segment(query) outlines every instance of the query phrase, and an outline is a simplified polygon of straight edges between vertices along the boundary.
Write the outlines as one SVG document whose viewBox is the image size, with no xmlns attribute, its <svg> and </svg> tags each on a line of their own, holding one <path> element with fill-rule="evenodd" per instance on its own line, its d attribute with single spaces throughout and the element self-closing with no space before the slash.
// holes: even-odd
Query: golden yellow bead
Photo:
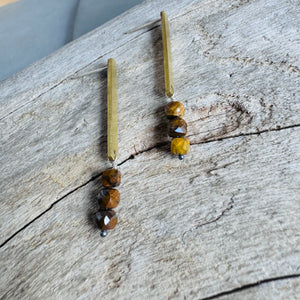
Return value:
<svg viewBox="0 0 300 300">
<path fill-rule="evenodd" d="M 184 155 L 189 153 L 190 149 L 190 143 L 188 139 L 189 138 L 183 138 L 179 137 L 181 138 L 176 138 L 172 139 L 171 144 L 171 150 L 172 154 L 180 155 Z"/>
</svg>

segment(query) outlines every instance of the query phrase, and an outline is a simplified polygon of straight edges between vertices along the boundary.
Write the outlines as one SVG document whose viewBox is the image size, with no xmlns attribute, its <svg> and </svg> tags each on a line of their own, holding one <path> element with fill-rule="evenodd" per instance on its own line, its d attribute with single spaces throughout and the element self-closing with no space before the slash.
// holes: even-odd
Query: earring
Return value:
<svg viewBox="0 0 300 300">
<path fill-rule="evenodd" d="M 171 152 L 179 157 L 181 161 L 184 157 L 184 155 L 188 154 L 190 149 L 190 144 L 189 140 L 185 136 L 187 132 L 187 124 L 182 117 L 184 114 L 185 109 L 182 103 L 175 100 L 173 96 L 174 94 L 174 90 L 173 73 L 172 66 L 171 49 L 169 27 L 168 18 L 166 13 L 162 10 L 161 15 L 162 41 L 163 43 L 164 70 L 165 84 L 165 92 L 167 96 L 171 101 L 165 108 L 166 115 L 169 120 L 169 136 L 173 138 L 171 141 Z"/>
<path fill-rule="evenodd" d="M 117 207 L 120 201 L 120 193 L 115 187 L 119 186 L 121 181 L 121 175 L 120 171 L 116 169 L 116 164 L 115 164 L 118 153 L 118 131 L 117 108 L 117 67 L 114 59 L 110 58 L 108 61 L 107 78 L 107 155 L 109 160 L 112 164 L 112 168 L 104 171 L 102 175 L 102 183 L 103 187 L 100 192 L 98 197 L 98 201 L 100 208 L 96 215 L 96 220 L 101 232 L 101 236 L 104 237 L 107 235 L 107 230 L 113 229 L 117 223 L 117 217 L 115 211 L 112 209 Z"/>
</svg>

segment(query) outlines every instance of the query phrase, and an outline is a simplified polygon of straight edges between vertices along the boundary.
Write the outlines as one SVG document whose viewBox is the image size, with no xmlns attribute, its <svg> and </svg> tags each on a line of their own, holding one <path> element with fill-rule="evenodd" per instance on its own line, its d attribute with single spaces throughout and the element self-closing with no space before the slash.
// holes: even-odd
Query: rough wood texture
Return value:
<svg viewBox="0 0 300 300">
<path fill-rule="evenodd" d="M 298 233 L 300 206 L 300 138 L 299 129 L 300 119 L 299 22 L 297 1 L 203 1 L 157 1 L 147 1 L 119 17 L 0 84 L 1 118 L 1 159 L 0 164 L 1 212 L 1 269 L 0 291 L 3 299 L 77 298 L 128 299 L 152 298 L 157 299 L 208 299 L 212 298 L 233 299 L 295 299 L 299 293 L 300 241 Z M 99 190 L 101 172 L 107 168 L 106 143 L 106 72 L 70 80 L 74 73 L 80 75 L 105 64 L 110 56 L 118 63 L 118 90 L 120 150 L 120 167 L 123 177 L 121 189 L 122 200 L 118 208 L 119 226 L 102 241 L 92 220 L 97 209 L 95 195 Z M 170 155 L 165 118 L 163 110 L 165 103 L 161 31 L 158 25 L 132 32 L 133 28 L 159 18 L 161 9 L 169 14 L 174 74 L 175 97 L 185 104 L 191 152 L 183 163 Z"/>
</svg>

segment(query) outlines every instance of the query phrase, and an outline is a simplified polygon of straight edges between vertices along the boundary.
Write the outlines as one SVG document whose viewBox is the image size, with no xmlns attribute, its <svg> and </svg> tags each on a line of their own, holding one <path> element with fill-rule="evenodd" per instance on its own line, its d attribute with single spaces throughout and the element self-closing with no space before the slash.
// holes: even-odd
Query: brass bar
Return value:
<svg viewBox="0 0 300 300">
<path fill-rule="evenodd" d="M 118 127 L 117 104 L 117 68 L 116 63 L 114 59 L 110 58 L 108 61 L 107 80 L 107 150 L 108 160 L 112 161 L 116 160 L 118 153 Z"/>
<path fill-rule="evenodd" d="M 163 44 L 164 68 L 165 82 L 165 90 L 166 94 L 168 97 L 172 97 L 174 93 L 174 89 L 173 74 L 172 65 L 171 48 L 170 39 L 169 26 L 167 14 L 163 11 L 162 10 L 161 15 L 162 38 Z"/>
</svg>

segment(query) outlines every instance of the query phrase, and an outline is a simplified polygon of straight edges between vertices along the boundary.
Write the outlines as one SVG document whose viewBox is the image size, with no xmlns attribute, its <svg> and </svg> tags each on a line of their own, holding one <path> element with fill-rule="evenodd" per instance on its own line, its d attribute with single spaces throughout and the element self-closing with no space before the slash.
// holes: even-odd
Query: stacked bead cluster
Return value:
<svg viewBox="0 0 300 300">
<path fill-rule="evenodd" d="M 98 225 L 101 230 L 101 236 L 104 237 L 107 235 L 107 231 L 112 229 L 116 226 L 117 222 L 117 217 L 115 211 L 112 209 L 117 207 L 120 201 L 120 194 L 118 190 L 114 188 L 120 185 L 121 179 L 121 173 L 116 169 L 108 169 L 103 172 L 102 177 L 102 184 L 104 188 L 100 191 L 98 199 L 99 207 L 100 205 L 100 210 L 96 214 L 96 220 Z"/>
<path fill-rule="evenodd" d="M 183 104 L 177 101 L 171 101 L 165 108 L 166 115 L 169 120 L 169 136 L 173 138 L 171 142 L 171 150 L 172 154 L 178 155 L 179 159 L 182 160 L 185 154 L 188 154 L 190 149 L 190 144 L 189 140 L 185 136 L 187 133 L 187 124 L 182 117 L 184 115 L 185 109 Z"/>
</svg>

